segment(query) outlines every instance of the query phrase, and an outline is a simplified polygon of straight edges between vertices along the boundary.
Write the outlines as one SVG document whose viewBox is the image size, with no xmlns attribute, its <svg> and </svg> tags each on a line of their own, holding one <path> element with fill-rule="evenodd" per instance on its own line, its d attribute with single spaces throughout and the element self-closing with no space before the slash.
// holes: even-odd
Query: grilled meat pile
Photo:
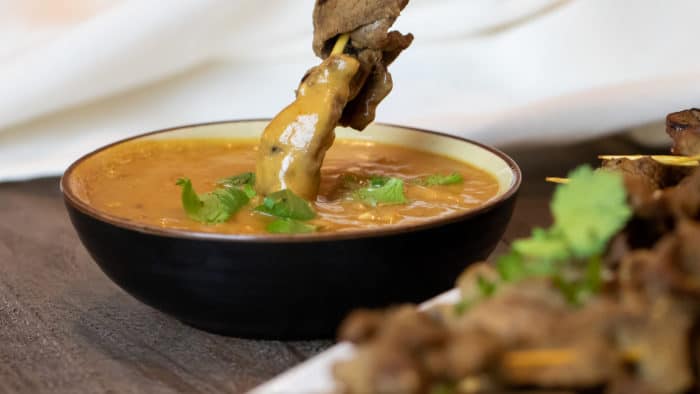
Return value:
<svg viewBox="0 0 700 394">
<path fill-rule="evenodd" d="M 672 149 L 673 154 L 685 155 L 689 156 L 699 154 L 700 152 L 700 109 L 694 108 L 688 110 L 672 113 L 667 116 L 666 127 L 667 132 L 674 142 Z"/>
<path fill-rule="evenodd" d="M 700 171 L 691 166 L 675 167 L 661 164 L 649 158 L 605 160 L 599 170 L 622 174 L 632 217 L 608 244 L 601 259 L 602 281 L 599 292 L 588 296 L 583 304 L 572 304 L 563 292 L 559 277 L 531 277 L 490 290 L 484 285 L 495 282 L 499 274 L 491 263 L 472 264 L 459 279 L 457 285 L 464 299 L 474 299 L 474 295 L 487 290 L 494 293 L 463 311 L 453 305 L 440 305 L 424 312 L 408 304 L 383 311 L 359 310 L 350 315 L 340 328 L 340 339 L 355 342 L 357 351 L 355 358 L 335 364 L 333 372 L 341 393 L 636 393 L 662 394 L 698 392 L 700 379 Z M 700 134 L 698 109 L 669 115 L 669 131 L 674 140 L 674 151 L 694 156 L 700 153 L 700 143 L 691 142 Z"/>
</svg>

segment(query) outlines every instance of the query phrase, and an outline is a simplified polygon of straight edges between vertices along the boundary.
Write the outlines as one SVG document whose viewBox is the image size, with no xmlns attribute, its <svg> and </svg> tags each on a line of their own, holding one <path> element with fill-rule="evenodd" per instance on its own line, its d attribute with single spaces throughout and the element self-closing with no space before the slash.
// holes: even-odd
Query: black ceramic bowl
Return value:
<svg viewBox="0 0 700 394">
<path fill-rule="evenodd" d="M 336 138 L 367 140 L 401 145 L 452 157 L 484 169 L 496 176 L 501 187 L 498 195 L 478 209 L 412 226 L 395 226 L 356 232 L 288 236 L 270 235 L 255 236 L 200 233 L 152 227 L 108 215 L 93 208 L 77 191 L 81 180 L 74 176 L 76 168 L 87 160 L 99 159 L 101 154 L 124 141 L 107 146 L 81 158 L 66 171 L 61 184 L 70 218 L 87 250 L 105 273 L 117 284 L 139 300 L 188 324 L 208 331 L 230 335 L 259 338 L 291 339 L 333 337 L 339 321 L 353 308 L 386 306 L 393 303 L 422 301 L 452 287 L 457 276 L 469 263 L 486 258 L 498 243 L 512 214 L 521 175 L 516 163 L 500 151 L 464 139 L 411 128 L 376 124 L 361 133 L 339 128 Z M 188 126 L 150 133 L 135 138 L 151 139 L 219 137 L 248 138 L 259 136 L 267 121 L 234 121 Z"/>
</svg>

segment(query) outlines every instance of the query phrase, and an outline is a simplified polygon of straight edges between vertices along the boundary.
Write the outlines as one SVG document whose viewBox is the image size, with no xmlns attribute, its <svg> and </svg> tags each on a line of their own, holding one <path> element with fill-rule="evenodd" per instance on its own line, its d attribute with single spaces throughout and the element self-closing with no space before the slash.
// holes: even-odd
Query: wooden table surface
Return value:
<svg viewBox="0 0 700 394">
<path fill-rule="evenodd" d="M 330 340 L 288 342 L 248 340 L 218 336 L 193 329 L 138 302 L 116 286 L 99 270 L 80 243 L 64 209 L 57 177 L 26 182 L 0 184 L 0 393 L 69 392 L 103 393 L 244 392 L 332 345 Z M 524 174 L 524 181 L 513 219 L 497 251 L 505 249 L 510 240 L 527 234 L 534 225 L 547 225 L 550 220 L 548 204 L 553 186 L 542 181 L 546 175 L 561 176 L 581 162 L 597 163 L 596 155 L 600 153 L 638 153 L 641 149 L 622 137 L 611 137 L 569 146 L 516 148 L 504 149 L 519 162 Z"/>
</svg>

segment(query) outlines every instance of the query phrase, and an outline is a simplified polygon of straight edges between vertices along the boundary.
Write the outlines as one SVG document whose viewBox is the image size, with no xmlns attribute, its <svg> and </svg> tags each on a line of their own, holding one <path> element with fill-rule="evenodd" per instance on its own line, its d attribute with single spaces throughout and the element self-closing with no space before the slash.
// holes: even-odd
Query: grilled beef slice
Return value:
<svg viewBox="0 0 700 394">
<path fill-rule="evenodd" d="M 700 154 L 700 109 L 695 108 L 669 114 L 666 120 L 666 131 L 673 141 L 672 153 L 682 155 L 695 155 Z"/>
<path fill-rule="evenodd" d="M 351 101 L 347 104 L 339 123 L 344 126 L 349 126 L 361 131 L 374 119 L 377 105 L 389 94 L 393 86 L 392 78 L 387 68 L 399 54 L 411 44 L 413 37 L 410 33 L 405 35 L 397 31 L 388 31 L 409 0 L 360 0 L 356 1 L 336 0 L 317 0 L 313 16 L 314 30 L 313 49 L 318 56 L 324 59 L 328 57 L 338 36 L 345 33 L 350 33 L 350 46 L 346 50 L 357 57 L 361 64 L 361 69 L 354 81 L 351 90 Z"/>
</svg>

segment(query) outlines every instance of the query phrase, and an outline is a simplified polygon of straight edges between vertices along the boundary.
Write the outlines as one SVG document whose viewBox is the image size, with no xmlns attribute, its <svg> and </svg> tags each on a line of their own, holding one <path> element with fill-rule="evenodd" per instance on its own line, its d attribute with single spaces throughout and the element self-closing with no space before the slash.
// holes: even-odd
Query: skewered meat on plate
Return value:
<svg viewBox="0 0 700 394">
<path fill-rule="evenodd" d="M 667 132 L 673 141 L 672 153 L 682 155 L 690 156 L 700 154 L 700 109 L 695 108 L 669 114 L 666 121 L 666 128 Z"/>
<path fill-rule="evenodd" d="M 336 364 L 333 371 L 340 393 L 611 393 L 687 393 L 700 391 L 700 210 L 700 170 L 695 166 L 671 167 L 652 159 L 608 159 L 597 172 L 582 171 L 555 192 L 552 204 L 555 222 L 549 229 L 536 229 L 531 238 L 515 241 L 510 252 L 493 263 L 472 264 L 457 282 L 463 301 L 456 305 L 439 305 L 423 312 L 408 304 L 383 311 L 355 311 L 340 328 L 340 338 L 357 344 L 356 357 Z M 606 229 L 590 221 L 598 209 L 607 213 L 596 218 L 603 223 L 625 209 L 630 209 L 607 237 L 601 248 L 581 252 L 570 246 Z M 625 192 L 625 206 L 605 205 L 616 196 L 619 187 Z M 589 184 L 590 194 L 579 192 Z"/>
</svg>

